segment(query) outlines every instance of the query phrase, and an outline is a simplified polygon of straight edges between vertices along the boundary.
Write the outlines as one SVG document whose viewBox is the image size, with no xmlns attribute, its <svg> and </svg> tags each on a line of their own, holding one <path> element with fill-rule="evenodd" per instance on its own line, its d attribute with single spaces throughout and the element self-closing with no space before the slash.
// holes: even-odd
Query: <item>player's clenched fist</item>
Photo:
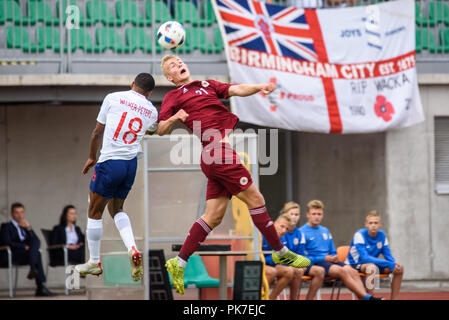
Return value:
<svg viewBox="0 0 449 320">
<path fill-rule="evenodd" d="M 185 121 L 189 115 L 182 109 L 181 109 L 174 115 L 179 119 L 177 120 L 181 120 L 182 122 L 186 122 Z"/>
<path fill-rule="evenodd" d="M 276 89 L 276 85 L 273 83 L 268 83 L 266 84 L 262 84 L 260 89 L 263 94 L 267 95 L 269 94 Z"/>
<path fill-rule="evenodd" d="M 89 169 L 93 167 L 94 165 L 95 167 L 96 161 L 95 159 L 91 159 L 89 158 L 86 162 L 83 168 L 82 173 L 85 174 L 89 171 Z"/>
</svg>

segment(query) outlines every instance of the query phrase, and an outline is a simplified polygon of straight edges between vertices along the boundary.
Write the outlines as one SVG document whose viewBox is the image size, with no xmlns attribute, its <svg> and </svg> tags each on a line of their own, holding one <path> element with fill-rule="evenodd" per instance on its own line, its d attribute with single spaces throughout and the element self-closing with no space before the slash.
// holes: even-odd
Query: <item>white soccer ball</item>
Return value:
<svg viewBox="0 0 449 320">
<path fill-rule="evenodd" d="M 168 50 L 179 48 L 185 41 L 185 30 L 183 26 L 179 23 L 175 21 L 167 21 L 160 26 L 157 33 L 157 40 L 160 45 L 164 48 Z"/>
</svg>

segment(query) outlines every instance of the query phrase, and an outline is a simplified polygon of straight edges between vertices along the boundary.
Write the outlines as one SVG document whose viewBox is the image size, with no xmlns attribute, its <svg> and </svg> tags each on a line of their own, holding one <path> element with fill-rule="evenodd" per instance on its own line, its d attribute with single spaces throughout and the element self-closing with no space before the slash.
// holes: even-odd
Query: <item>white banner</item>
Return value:
<svg viewBox="0 0 449 320">
<path fill-rule="evenodd" d="M 391 1 L 375 5 L 333 9 L 305 9 L 277 6 L 249 0 L 215 0 L 214 5 L 226 47 L 226 53 L 232 83 L 253 83 L 276 82 L 277 88 L 269 97 L 261 94 L 243 98 L 235 97 L 231 100 L 233 111 L 242 121 L 260 125 L 300 131 L 332 133 L 368 133 L 409 126 L 424 120 L 417 82 L 415 48 L 415 8 L 413 0 Z"/>
</svg>

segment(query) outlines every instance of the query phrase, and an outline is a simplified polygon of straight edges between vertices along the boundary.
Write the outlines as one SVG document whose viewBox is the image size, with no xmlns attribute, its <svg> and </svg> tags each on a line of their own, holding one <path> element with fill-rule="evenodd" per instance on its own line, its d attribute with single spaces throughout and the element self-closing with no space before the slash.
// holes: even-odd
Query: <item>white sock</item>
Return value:
<svg viewBox="0 0 449 320">
<path fill-rule="evenodd" d="M 88 246 L 90 255 L 89 262 L 94 263 L 100 263 L 100 247 L 102 232 L 102 219 L 98 220 L 88 218 L 87 225 L 86 233 Z"/>
<path fill-rule="evenodd" d="M 177 255 L 178 261 L 178 265 L 181 267 L 185 268 L 187 261 L 184 260 L 178 256 Z"/>
<path fill-rule="evenodd" d="M 132 229 L 129 217 L 128 216 L 125 212 L 118 212 L 114 217 L 114 219 L 116 226 L 120 233 L 122 239 L 129 252 L 131 250 L 133 246 L 137 249 Z"/>
<path fill-rule="evenodd" d="M 283 256 L 284 254 L 288 252 L 288 249 L 285 245 L 281 250 L 277 251 L 274 252 L 279 256 Z"/>
</svg>

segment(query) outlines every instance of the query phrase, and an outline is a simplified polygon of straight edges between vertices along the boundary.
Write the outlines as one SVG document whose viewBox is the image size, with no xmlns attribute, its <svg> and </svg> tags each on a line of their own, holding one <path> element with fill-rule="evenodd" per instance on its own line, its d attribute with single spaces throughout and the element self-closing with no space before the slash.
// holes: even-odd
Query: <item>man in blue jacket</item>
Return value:
<svg viewBox="0 0 449 320">
<path fill-rule="evenodd" d="M 355 294 L 359 299 L 370 300 L 381 300 L 367 293 L 362 281 L 357 271 L 349 265 L 346 265 L 339 260 L 336 254 L 336 249 L 333 242 L 331 234 L 327 228 L 320 225 L 324 214 L 324 204 L 319 200 L 313 200 L 308 203 L 307 219 L 309 221 L 299 229 L 303 234 L 305 239 L 304 256 L 310 259 L 312 264 L 325 268 L 325 276 L 341 279 L 345 286 Z"/>
<path fill-rule="evenodd" d="M 365 228 L 358 230 L 355 234 L 351 242 L 350 248 L 346 263 L 350 264 L 355 270 L 368 274 L 368 280 L 373 273 L 382 274 L 388 274 L 392 273 L 393 277 L 391 287 L 391 299 L 394 300 L 398 298 L 404 270 L 403 266 L 396 262 L 390 251 L 388 240 L 384 231 L 380 229 L 382 224 L 378 211 L 374 210 L 367 213 L 365 224 Z M 366 283 L 367 291 L 372 293 L 374 288 L 373 283 Z M 378 257 L 382 254 L 384 259 Z"/>
</svg>

